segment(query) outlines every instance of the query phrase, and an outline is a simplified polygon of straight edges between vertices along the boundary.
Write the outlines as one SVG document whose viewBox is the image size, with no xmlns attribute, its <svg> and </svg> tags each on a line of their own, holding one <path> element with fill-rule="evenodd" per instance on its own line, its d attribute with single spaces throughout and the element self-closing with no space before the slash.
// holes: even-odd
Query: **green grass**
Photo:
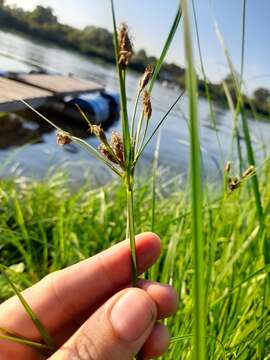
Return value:
<svg viewBox="0 0 270 360">
<path fill-rule="evenodd" d="M 68 184 L 61 173 L 43 181 L 20 182 L 4 180 L 0 181 L 0 241 L 1 245 L 0 262 L 14 270 L 8 274 L 19 289 L 30 286 L 48 273 L 77 262 L 96 253 L 125 238 L 125 215 L 123 211 L 126 201 L 125 190 L 116 183 L 102 188 L 93 188 L 89 185 L 71 194 Z M 261 300 L 263 296 L 266 276 L 270 269 L 264 265 L 264 256 L 258 244 L 258 226 L 256 208 L 248 189 L 248 183 L 244 183 L 242 187 L 225 200 L 212 201 L 203 207 L 204 219 L 203 225 L 205 241 L 204 250 L 206 264 L 212 268 L 207 289 L 208 296 L 207 345 L 209 359 L 257 359 L 263 339 L 264 355 L 270 354 L 270 324 L 269 307 L 261 315 Z M 153 280 L 160 280 L 176 287 L 180 297 L 180 303 L 177 315 L 167 322 L 173 337 L 172 343 L 168 352 L 162 359 L 191 359 L 193 326 L 192 284 L 194 271 L 192 260 L 193 254 L 191 227 L 191 204 L 184 191 L 173 191 L 165 187 L 162 183 L 156 185 L 157 200 L 155 204 L 155 230 L 161 237 L 163 246 L 162 255 L 155 270 L 151 274 Z M 152 208 L 153 184 L 151 179 L 147 182 L 140 181 L 135 193 L 136 198 L 135 213 L 138 232 L 150 230 L 152 225 Z M 12 290 L 2 275 L 0 281 L 0 297 L 2 301 L 12 294 Z M 269 204 L 270 185 L 266 182 L 261 184 L 263 204 Z M 21 214 L 28 235 L 27 239 L 16 213 L 15 192 L 21 207 Z M 32 246 L 31 269 L 27 265 L 28 260 L 26 251 L 29 242 Z M 270 212 L 265 215 L 266 232 L 269 237 L 270 221 Z M 270 176 L 267 167 L 261 175 Z M 65 248 L 60 246 L 63 236 L 65 240 Z M 212 188 L 212 196 L 219 197 Z"/>
</svg>

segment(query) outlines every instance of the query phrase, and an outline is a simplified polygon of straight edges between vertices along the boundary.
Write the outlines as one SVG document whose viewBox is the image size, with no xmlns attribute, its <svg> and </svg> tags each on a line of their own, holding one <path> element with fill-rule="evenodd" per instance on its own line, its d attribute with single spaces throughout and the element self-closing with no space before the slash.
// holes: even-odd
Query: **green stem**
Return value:
<svg viewBox="0 0 270 360">
<path fill-rule="evenodd" d="M 131 265 L 132 281 L 132 285 L 133 287 L 137 287 L 138 280 L 137 263 L 136 251 L 135 236 L 134 212 L 134 197 L 133 186 L 130 180 L 133 180 L 129 177 L 128 177 L 126 186 L 127 200 L 127 226 L 130 244 L 131 256 Z"/>
<path fill-rule="evenodd" d="M 136 132 L 135 148 L 139 149 L 139 141 L 142 128 L 142 124 L 144 119 L 144 114 L 142 113 L 139 119 L 139 120 Z M 138 153 L 137 151 L 134 152 Z"/>
<path fill-rule="evenodd" d="M 149 123 L 150 119 L 148 119 L 145 125 L 144 131 L 140 145 L 138 149 L 137 154 L 139 154 L 144 144 L 146 137 L 149 125 Z"/>
<path fill-rule="evenodd" d="M 128 176 L 127 187 L 126 189 L 127 193 L 127 214 L 128 212 L 127 221 L 127 232 L 129 236 L 131 253 L 131 266 L 132 282 L 132 286 L 137 288 L 138 282 L 137 259 L 136 252 L 135 234 L 134 213 L 134 198 L 133 183 L 132 185 L 133 180 L 132 177 Z M 136 355 L 136 360 L 142 360 L 144 359 L 142 351 L 141 351 Z"/>
<path fill-rule="evenodd" d="M 132 117 L 131 126 L 131 139 L 133 139 L 134 133 L 135 120 L 138 107 L 138 104 L 141 93 L 141 91 L 140 89 L 136 97 L 135 104 Z"/>
</svg>

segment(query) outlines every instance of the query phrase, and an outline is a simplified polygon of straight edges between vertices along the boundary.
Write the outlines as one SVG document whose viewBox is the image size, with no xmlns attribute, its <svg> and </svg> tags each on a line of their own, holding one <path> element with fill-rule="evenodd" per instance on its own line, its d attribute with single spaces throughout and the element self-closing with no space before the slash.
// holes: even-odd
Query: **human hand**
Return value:
<svg viewBox="0 0 270 360">
<path fill-rule="evenodd" d="M 55 341 L 58 349 L 49 360 L 131 360 L 139 351 L 142 347 L 145 358 L 152 358 L 162 355 L 167 349 L 169 342 L 169 336 L 167 328 L 163 324 L 158 324 L 157 320 L 168 317 L 176 311 L 177 303 L 177 296 L 172 287 L 144 280 L 139 281 L 139 288 L 129 288 L 129 282 L 131 277 L 130 264 L 130 250 L 128 241 L 124 241 L 93 257 L 72 266 L 49 275 L 32 287 L 24 291 L 23 295 L 46 329 Z M 41 341 L 39 334 L 20 303 L 16 296 L 4 302 L 0 307 L 0 326 L 34 341 Z M 160 239 L 152 233 L 145 233 L 136 237 L 136 248 L 138 259 L 138 268 L 140 273 L 144 272 L 156 261 L 160 254 Z M 40 360 L 45 358 L 33 350 L 22 345 L 0 340 L 0 360 Z"/>
</svg>

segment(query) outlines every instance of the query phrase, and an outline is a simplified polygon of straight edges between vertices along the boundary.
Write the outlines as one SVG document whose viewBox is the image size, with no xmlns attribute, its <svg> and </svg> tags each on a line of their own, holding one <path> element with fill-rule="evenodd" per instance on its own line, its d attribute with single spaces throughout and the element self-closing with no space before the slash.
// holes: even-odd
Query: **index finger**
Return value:
<svg viewBox="0 0 270 360">
<path fill-rule="evenodd" d="M 61 324 L 66 323 L 84 311 L 94 309 L 120 288 L 126 285 L 131 280 L 131 272 L 130 249 L 128 241 L 124 241 L 93 257 L 60 271 L 51 274 L 23 293 L 24 297 L 43 324 L 48 331 L 54 332 Z M 18 298 L 13 298 L 1 305 L 0 312 L 1 326 L 10 329 L 30 338 L 38 338 L 38 333 L 19 302 Z M 156 261 L 160 254 L 161 245 L 158 236 L 152 233 L 144 233 L 136 237 L 136 249 L 138 264 L 138 272 L 142 273 Z"/>
</svg>

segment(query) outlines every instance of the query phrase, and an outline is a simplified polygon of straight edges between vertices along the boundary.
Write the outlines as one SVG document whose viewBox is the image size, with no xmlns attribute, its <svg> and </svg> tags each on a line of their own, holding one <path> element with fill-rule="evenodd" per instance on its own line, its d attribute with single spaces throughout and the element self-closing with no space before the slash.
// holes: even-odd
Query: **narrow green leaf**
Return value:
<svg viewBox="0 0 270 360">
<path fill-rule="evenodd" d="M 10 341 L 30 347 L 39 352 L 43 355 L 47 356 L 51 355 L 52 351 L 52 349 L 47 345 L 36 342 L 31 341 L 24 337 L 9 331 L 1 327 L 0 328 L 0 339 Z"/>
<path fill-rule="evenodd" d="M 155 82 L 158 76 L 163 64 L 170 47 L 175 35 L 179 25 L 182 15 L 182 9 L 180 3 L 179 6 L 177 10 L 176 15 L 173 22 L 169 33 L 165 43 L 158 61 L 156 65 L 148 88 L 149 94 L 151 94 Z"/>
<path fill-rule="evenodd" d="M 33 311 L 22 295 L 18 290 L 13 282 L 6 273 L 3 266 L 1 264 L 0 270 L 1 268 L 2 273 L 9 284 L 12 288 L 14 292 L 18 297 L 21 303 L 28 315 L 31 320 L 40 334 L 42 338 L 45 342 L 51 349 L 55 349 L 56 348 L 53 340 L 42 324 L 37 316 Z"/>
</svg>

